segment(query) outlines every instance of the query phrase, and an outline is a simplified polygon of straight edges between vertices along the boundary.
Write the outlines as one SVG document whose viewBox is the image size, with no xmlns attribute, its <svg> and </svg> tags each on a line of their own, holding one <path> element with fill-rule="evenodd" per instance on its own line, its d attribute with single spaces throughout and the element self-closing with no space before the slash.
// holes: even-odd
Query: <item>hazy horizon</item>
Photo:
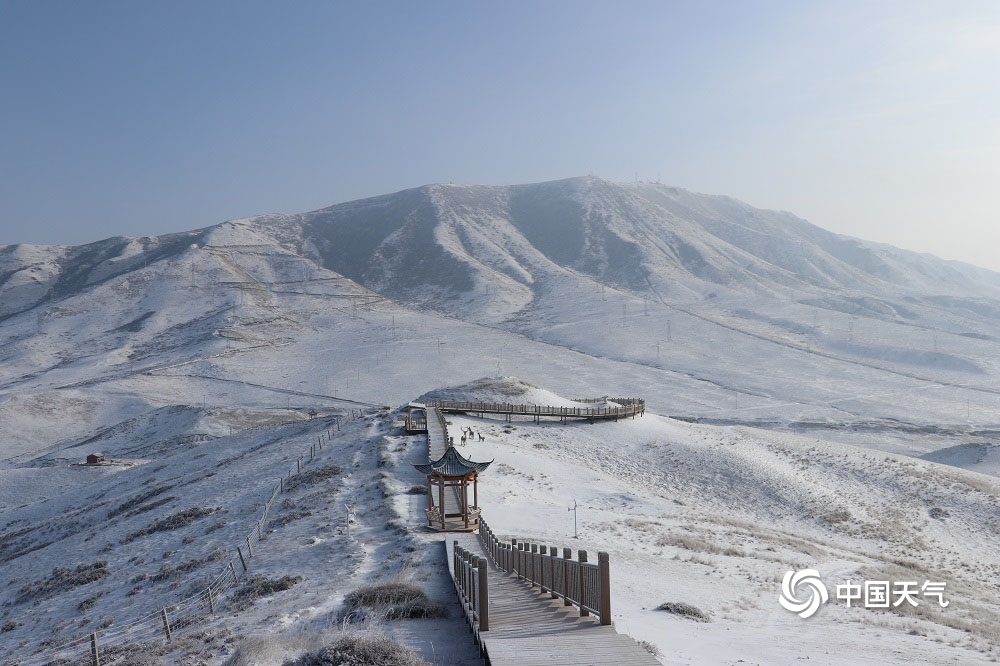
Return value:
<svg viewBox="0 0 1000 666">
<path fill-rule="evenodd" d="M 391 2 L 360 6 L 306 1 L 291 7 L 255 2 L 65 5 L 0 2 L 0 78 L 8 101 L 0 110 L 4 159 L 0 160 L 0 243 L 80 244 L 116 235 L 145 236 L 203 227 L 250 215 L 299 212 L 437 182 L 510 185 L 593 174 L 616 182 L 655 181 L 699 192 L 732 196 L 760 208 L 785 210 L 831 231 L 1000 270 L 994 185 L 1000 178 L 1000 84 L 993 73 L 1000 58 L 1000 6 L 990 3 L 777 3 L 712 2 L 699 4 L 511 3 L 501 8 L 444 1 L 423 7 Z"/>
</svg>

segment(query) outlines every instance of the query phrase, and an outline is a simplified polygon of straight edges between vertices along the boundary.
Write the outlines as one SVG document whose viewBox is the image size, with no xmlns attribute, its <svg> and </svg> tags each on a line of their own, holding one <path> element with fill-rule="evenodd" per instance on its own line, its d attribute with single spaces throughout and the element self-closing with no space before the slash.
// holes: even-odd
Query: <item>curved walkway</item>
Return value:
<svg viewBox="0 0 1000 666">
<path fill-rule="evenodd" d="M 646 402 L 640 398 L 602 398 L 600 399 L 581 399 L 574 402 L 597 404 L 614 403 L 618 406 L 588 407 L 565 407 L 504 403 L 495 403 L 464 401 L 449 401 L 445 400 L 429 401 L 427 405 L 445 412 L 462 412 L 478 414 L 482 416 L 486 414 L 503 414 L 509 418 L 514 415 L 532 417 L 536 422 L 542 417 L 556 417 L 563 421 L 569 418 L 587 419 L 591 420 L 602 419 L 616 420 L 628 417 L 643 416 Z"/>
<path fill-rule="evenodd" d="M 451 439 L 448 433 L 447 426 L 442 411 L 437 408 L 428 406 L 426 412 L 426 420 L 429 461 L 435 461 L 441 458 L 447 450 Z M 439 511 L 443 510 L 446 514 L 460 514 L 462 510 L 462 498 L 458 487 L 452 487 L 450 492 L 444 493 L 444 502 L 443 507 L 437 507 Z M 463 520 L 454 518 L 446 518 L 446 524 L 451 529 L 460 529 L 464 527 Z"/>
<path fill-rule="evenodd" d="M 446 560 L 457 589 L 454 552 L 457 546 L 472 554 L 485 556 L 489 570 L 481 570 L 487 579 L 484 599 L 488 598 L 488 630 L 479 631 L 478 615 L 469 621 L 488 665 L 495 666 L 581 666 L 614 664 L 618 666 L 657 666 L 660 662 L 630 637 L 619 633 L 609 624 L 602 624 L 595 616 L 583 617 L 577 608 L 540 590 L 518 576 L 500 569 L 484 547 L 479 535 L 451 532 L 446 534 Z M 617 419 L 644 414 L 645 402 L 641 398 L 606 400 L 620 405 L 616 407 L 554 407 L 461 401 L 433 401 L 427 403 L 427 436 L 431 460 L 441 456 L 447 448 L 449 438 L 443 412 L 460 412 L 484 414 L 502 414 L 534 417 L 536 422 L 542 417 L 593 419 Z M 606 404 L 605 399 L 577 402 Z M 455 500 L 446 496 L 446 505 Z"/>
</svg>

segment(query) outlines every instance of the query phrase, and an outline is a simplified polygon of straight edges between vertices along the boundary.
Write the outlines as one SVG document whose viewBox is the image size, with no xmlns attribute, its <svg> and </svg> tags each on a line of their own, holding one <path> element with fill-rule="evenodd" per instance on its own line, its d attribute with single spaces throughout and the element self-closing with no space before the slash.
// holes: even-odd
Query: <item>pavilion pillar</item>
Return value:
<svg viewBox="0 0 1000 666">
<path fill-rule="evenodd" d="M 428 477 L 427 509 L 429 510 L 433 509 L 433 477 L 428 475 Z M 429 513 L 428 516 L 428 527 L 432 526 L 432 520 Z"/>
<path fill-rule="evenodd" d="M 474 507 L 478 509 L 479 508 L 478 495 L 478 473 L 473 477 L 474 495 Z"/>
<path fill-rule="evenodd" d="M 461 484 L 462 492 L 462 509 L 465 529 L 469 529 L 469 519 L 468 494 L 468 478 L 463 476 Z"/>
<path fill-rule="evenodd" d="M 439 483 L 439 505 L 441 521 L 441 528 L 443 532 L 446 528 L 444 496 L 444 479 L 442 477 L 438 479 Z"/>
</svg>

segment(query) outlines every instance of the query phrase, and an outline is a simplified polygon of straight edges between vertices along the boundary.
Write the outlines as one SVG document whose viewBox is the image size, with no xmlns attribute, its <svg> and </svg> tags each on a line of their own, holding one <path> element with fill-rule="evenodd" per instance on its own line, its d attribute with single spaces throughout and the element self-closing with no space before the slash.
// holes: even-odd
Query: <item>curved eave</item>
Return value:
<svg viewBox="0 0 1000 666">
<path fill-rule="evenodd" d="M 478 476 L 478 472 L 472 471 L 462 475 L 444 475 L 438 472 L 427 475 L 433 478 L 445 481 L 458 481 L 472 479 Z"/>
<path fill-rule="evenodd" d="M 417 470 L 427 475 L 436 475 L 448 478 L 462 478 L 472 473 L 479 473 L 484 471 L 492 464 L 493 460 L 486 462 L 474 462 L 462 456 L 453 446 L 449 446 L 445 453 L 439 460 L 423 464 L 413 464 Z"/>
</svg>

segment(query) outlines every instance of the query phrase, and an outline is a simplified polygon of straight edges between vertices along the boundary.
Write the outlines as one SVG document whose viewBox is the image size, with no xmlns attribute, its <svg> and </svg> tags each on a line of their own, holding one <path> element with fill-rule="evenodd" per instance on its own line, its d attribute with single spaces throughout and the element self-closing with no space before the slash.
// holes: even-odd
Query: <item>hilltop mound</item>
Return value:
<svg viewBox="0 0 1000 666">
<path fill-rule="evenodd" d="M 421 396 L 421 400 L 456 400 L 564 407 L 582 407 L 607 406 L 606 402 L 595 405 L 594 403 L 582 403 L 562 396 L 515 377 L 504 376 L 500 377 L 485 377 L 464 384 L 436 389 Z"/>
</svg>

